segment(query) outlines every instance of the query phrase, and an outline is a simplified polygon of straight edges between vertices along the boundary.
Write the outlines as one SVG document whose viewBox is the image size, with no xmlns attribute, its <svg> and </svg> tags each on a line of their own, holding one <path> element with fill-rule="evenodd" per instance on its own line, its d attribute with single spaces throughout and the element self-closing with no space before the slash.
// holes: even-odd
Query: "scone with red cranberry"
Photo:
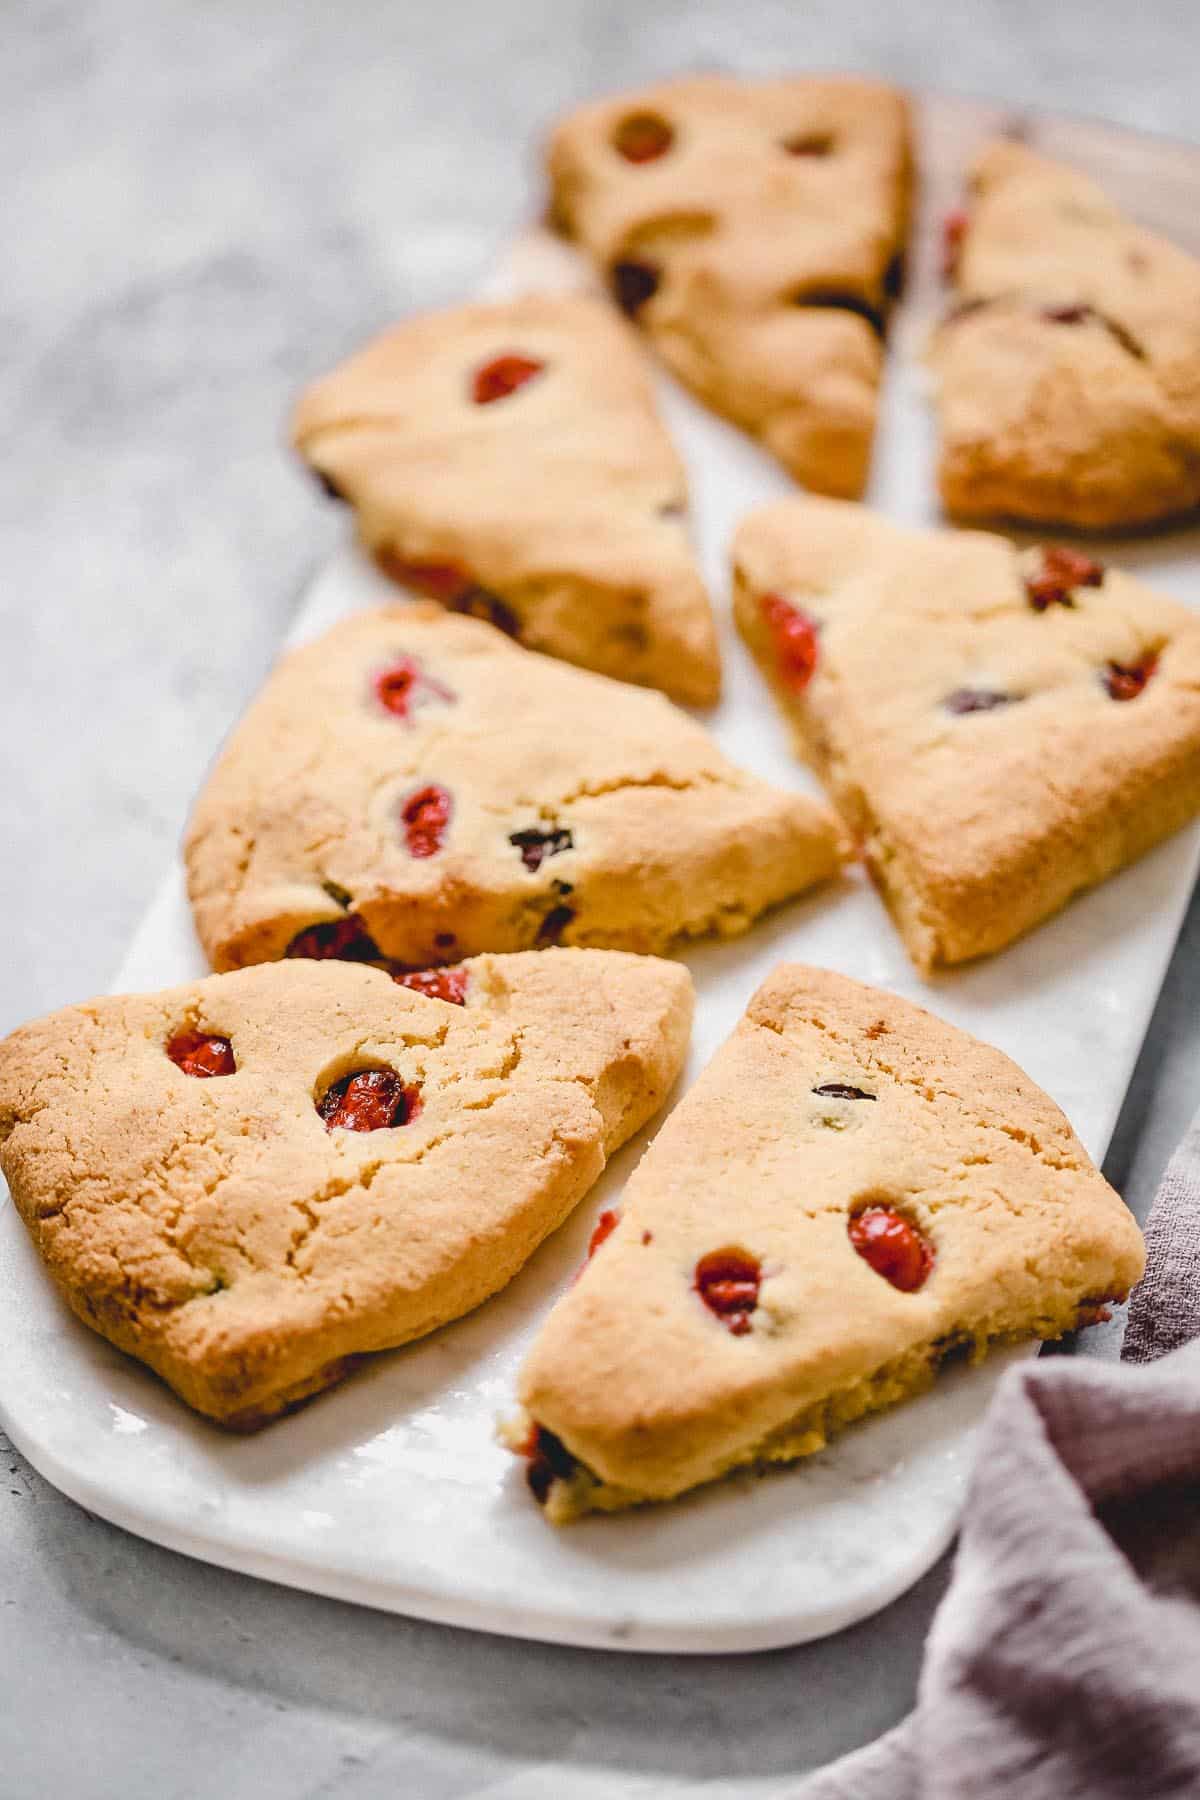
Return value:
<svg viewBox="0 0 1200 1800">
<path fill-rule="evenodd" d="M 1131 222 L 1084 174 L 1046 159 L 1015 141 L 987 145 L 971 172 L 969 206 L 947 222 L 947 272 L 958 296 L 933 345 L 941 439 L 938 483 L 950 512 L 1103 528 L 1139 525 L 1200 505 L 1200 262 L 1167 240 Z"/>
<path fill-rule="evenodd" d="M 528 646 L 619 678 L 661 688 L 681 702 L 708 705 L 717 698 L 720 674 L 714 621 L 688 539 L 685 471 L 658 415 L 643 358 L 629 330 L 600 301 L 579 297 L 528 297 L 500 304 L 479 304 L 415 318 L 385 333 L 303 394 L 294 416 L 294 441 L 326 486 L 355 505 L 360 538 L 382 568 L 407 587 L 496 624 Z"/>
<path fill-rule="evenodd" d="M 664 698 L 523 650 L 489 625 L 417 602 L 356 615 L 281 663 L 225 749 L 195 809 L 185 844 L 188 884 L 200 940 L 217 969 L 292 956 L 341 956 L 421 968 L 485 950 L 530 949 L 556 943 L 652 952 L 697 933 L 739 933 L 764 909 L 835 873 L 843 850 L 840 828 L 829 810 L 805 796 L 778 791 L 731 765 L 703 729 Z"/>
<path fill-rule="evenodd" d="M 866 483 L 883 360 L 881 334 L 902 266 L 910 179 L 910 129 L 907 102 L 897 90 L 875 81 L 831 78 L 744 79 L 697 74 L 583 106 L 557 126 L 546 152 L 554 221 L 591 254 L 625 312 L 637 321 L 673 372 L 707 404 L 759 438 L 800 483 L 822 492 L 855 497 Z"/>
<path fill-rule="evenodd" d="M 1072 896 L 1115 873 L 1200 812 L 1200 617 L 1121 572 L 1061 546 L 1019 552 L 1007 539 L 982 533 L 903 529 L 864 509 L 836 502 L 795 500 L 767 507 L 744 520 L 734 545 L 736 621 L 796 727 L 799 739 L 856 837 L 916 965 L 924 971 L 998 950 L 1060 909 Z"/>
<path fill-rule="evenodd" d="M 445 999 L 414 992 L 373 969 L 289 962 L 206 979 L 153 995 L 102 998 L 23 1027 L 0 1046 L 0 1165 L 27 1228 L 63 1296 L 86 1324 L 151 1367 L 194 1408 L 231 1427 L 251 1428 L 342 1378 L 356 1357 L 408 1342 L 465 1313 L 504 1286 L 596 1180 L 610 1154 L 660 1106 L 681 1067 L 691 1022 L 692 982 L 680 965 L 596 951 L 556 951 L 543 956 L 484 956 L 440 977 Z"/>
<path fill-rule="evenodd" d="M 1145 1257 L 1135 1220 L 1092 1164 L 1059 1109 L 1004 1055 L 905 1001 L 826 971 L 783 965 L 759 988 L 735 1032 L 662 1128 L 625 1190 L 620 1217 L 544 1324 L 519 1378 L 522 1412 L 504 1428 L 505 1440 L 529 1456 L 529 1485 L 552 1521 L 672 1497 L 737 1467 L 793 1460 L 819 1450 L 841 1427 L 930 1387 L 944 1359 L 1021 1338 L 1053 1338 L 1095 1318 L 1107 1300 L 1123 1298 L 1141 1274 Z"/>
</svg>

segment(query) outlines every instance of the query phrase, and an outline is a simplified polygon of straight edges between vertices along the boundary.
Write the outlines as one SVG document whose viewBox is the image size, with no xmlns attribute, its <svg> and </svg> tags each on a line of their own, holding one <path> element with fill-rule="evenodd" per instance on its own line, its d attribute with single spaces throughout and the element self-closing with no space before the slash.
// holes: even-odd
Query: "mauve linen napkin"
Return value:
<svg viewBox="0 0 1200 1800">
<path fill-rule="evenodd" d="M 884 1738 L 801 1783 L 790 1800 L 1151 1800 L 1200 1795 L 1200 1341 L 1200 1256 L 1200 1117 L 1171 1161 L 1147 1225 L 1148 1270 L 1131 1303 L 1121 1365 L 1050 1358 L 1011 1371 L 1001 1384 L 982 1428 L 951 1584 L 931 1627 L 914 1713 Z"/>
</svg>

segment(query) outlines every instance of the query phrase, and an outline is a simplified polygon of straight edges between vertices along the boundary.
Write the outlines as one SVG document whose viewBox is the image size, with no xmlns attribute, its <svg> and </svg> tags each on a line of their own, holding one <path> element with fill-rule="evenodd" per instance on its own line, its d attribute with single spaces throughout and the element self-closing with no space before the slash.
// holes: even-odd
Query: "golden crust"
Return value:
<svg viewBox="0 0 1200 1800">
<path fill-rule="evenodd" d="M 470 963 L 463 1007 L 413 994 L 378 971 L 337 963 L 288 963 L 206 978 L 156 995 L 101 998 L 25 1026 L 0 1045 L 0 1169 L 47 1268 L 75 1312 L 92 1328 L 157 1371 L 194 1409 L 240 1429 L 255 1425 L 340 1378 L 355 1357 L 408 1342 L 471 1309 L 504 1285 L 596 1180 L 609 1154 L 659 1107 L 682 1066 L 691 1022 L 692 982 L 681 966 L 601 951 L 550 951 L 538 956 L 483 956 Z M 329 1084 L 360 1067 L 388 1066 L 420 1089 L 420 1112 L 400 1130 L 328 1131 L 315 1106 Z M 174 1065 L 163 1046 L 180 1029 L 228 1036 L 239 1066 L 227 1077 L 193 1078 Z"/>
<path fill-rule="evenodd" d="M 717 698 L 721 673 L 714 622 L 688 538 L 684 468 L 659 418 L 640 349 L 626 326 L 604 304 L 585 297 L 531 297 L 419 316 L 387 332 L 305 392 L 292 422 L 295 444 L 311 465 L 355 507 L 362 543 L 381 561 L 453 565 L 502 602 L 524 645 L 618 678 L 661 688 L 682 702 L 707 706 Z M 505 397 L 480 406 L 471 399 L 474 373 L 505 354 L 543 363 L 540 373 Z"/>
<path fill-rule="evenodd" d="M 803 746 L 857 838 L 916 965 L 923 970 L 996 951 L 1147 851 L 1200 812 L 1200 619 L 1117 569 L 1040 614 L 1029 605 L 1024 576 L 1041 552 L 1022 556 L 1007 539 L 983 533 L 905 530 L 864 509 L 833 502 L 795 500 L 764 508 L 743 521 L 734 546 L 736 621 L 796 726 Z M 798 604 L 820 630 L 817 671 L 801 694 L 787 693 L 778 683 L 762 601 L 770 593 Z M 1107 664 L 1135 667 L 1150 655 L 1158 658 L 1154 674 L 1136 700 L 1115 703 L 1103 685 Z M 971 687 L 998 691 L 1018 702 L 956 717 L 943 703 Z"/>
<path fill-rule="evenodd" d="M 908 103 L 894 87 L 856 79 L 791 78 L 757 81 L 701 74 L 591 103 L 568 116 L 552 134 L 546 156 L 555 221 L 590 253 L 606 275 L 623 260 L 648 263 L 661 272 L 658 288 L 635 312 L 666 364 L 706 403 L 758 437 L 798 480 L 818 491 L 854 497 L 865 486 L 882 365 L 878 326 L 886 312 L 906 239 L 911 157 Z M 613 146 L 622 121 L 644 113 L 663 120 L 676 134 L 668 152 L 652 161 L 630 164 Z"/>
<path fill-rule="evenodd" d="M 282 662 L 231 739 L 195 808 L 185 845 L 189 892 L 201 941 L 218 969 L 278 958 L 299 930 L 357 911 L 382 954 L 416 968 L 479 951 L 534 948 L 551 930 L 566 944 L 655 952 L 686 935 L 743 931 L 763 909 L 836 872 L 843 846 L 833 814 L 807 797 L 777 792 L 728 763 L 705 731 L 662 697 L 524 651 L 489 626 L 427 604 L 383 609 L 351 618 Z M 431 783 L 445 786 L 453 809 L 443 848 L 420 860 L 408 853 L 399 816 L 408 796 Z M 385 712 L 373 694 L 373 679 L 403 656 L 414 659 L 425 682 L 405 720 Z M 531 871 L 511 837 L 536 828 L 569 831 L 572 843 Z"/>
<path fill-rule="evenodd" d="M 1200 505 L 1200 263 L 1166 240 L 1132 223 L 1083 175 L 1008 141 L 988 145 L 972 170 L 969 220 L 954 281 L 959 303 L 935 338 L 932 360 L 939 384 L 940 490 L 948 511 L 967 517 L 1004 516 L 1097 529 L 1143 525 Z"/>
<path fill-rule="evenodd" d="M 736 1031 L 663 1126 L 625 1191 L 620 1223 L 549 1316 L 522 1370 L 519 1396 L 528 1416 L 555 1435 L 583 1468 L 548 1495 L 550 1517 L 670 1497 L 739 1465 L 802 1456 L 822 1447 L 830 1430 L 928 1386 L 948 1351 L 1014 1337 L 1058 1336 L 1101 1298 L 1124 1295 L 1141 1274 L 1144 1258 L 1136 1222 L 1087 1157 L 1062 1113 L 1007 1057 L 907 1002 L 826 971 L 784 964 L 757 991 Z M 868 1203 L 893 1206 L 924 1232 L 936 1255 L 931 1275 L 916 1292 L 897 1290 L 856 1254 L 847 1234 L 848 1217 Z M 732 1245 L 758 1257 L 764 1276 L 747 1333 L 735 1336 L 701 1303 L 692 1283 L 699 1258 Z M 848 1099 L 813 1092 L 830 1084 L 849 1084 L 874 1098 Z"/>
</svg>

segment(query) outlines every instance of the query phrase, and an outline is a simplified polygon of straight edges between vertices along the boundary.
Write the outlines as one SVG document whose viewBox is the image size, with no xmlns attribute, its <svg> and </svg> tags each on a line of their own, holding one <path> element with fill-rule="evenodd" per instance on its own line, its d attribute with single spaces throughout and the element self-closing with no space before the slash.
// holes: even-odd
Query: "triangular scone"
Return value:
<svg viewBox="0 0 1200 1800">
<path fill-rule="evenodd" d="M 328 486 L 355 506 L 360 537 L 381 566 L 403 584 L 457 609 L 488 618 L 528 646 L 619 678 L 661 688 L 678 700 L 705 706 L 716 700 L 721 672 L 713 616 L 689 542 L 685 470 L 658 415 L 642 353 L 629 330 L 598 300 L 579 297 L 529 297 L 418 317 L 387 332 L 305 393 L 294 416 L 295 443 Z"/>
<path fill-rule="evenodd" d="M 1132 223 L 1082 174 L 1037 155 L 1017 142 L 988 145 L 971 171 L 969 208 L 949 220 L 948 269 L 959 299 L 934 341 L 933 362 L 939 387 L 940 491 L 947 510 L 965 516 L 1000 516 L 1094 528 L 1133 526 L 1200 505 L 1200 263 L 1170 242 Z"/>
<path fill-rule="evenodd" d="M 457 972 L 457 1005 L 409 991 L 378 971 L 338 963 L 274 965 L 206 979 L 154 995 L 103 998 L 27 1025 L 0 1046 L 0 1166 L 37 1248 L 74 1312 L 103 1336 L 153 1367 L 192 1407 L 231 1426 L 251 1427 L 340 1379 L 352 1358 L 408 1342 L 463 1314 L 505 1285 L 600 1175 L 608 1155 L 660 1106 L 681 1066 L 691 1021 L 691 979 L 678 964 L 596 951 L 556 951 L 543 956 L 480 957 Z"/>
<path fill-rule="evenodd" d="M 881 329 L 902 270 L 910 177 L 910 132 L 907 102 L 897 90 L 873 81 L 819 78 L 751 79 L 698 74 L 587 105 L 563 120 L 550 139 L 547 156 L 554 222 L 590 252 L 625 311 L 643 326 L 668 365 L 703 401 L 758 437 L 799 482 L 820 492 L 856 497 L 866 481 L 883 360 Z"/>
<path fill-rule="evenodd" d="M 834 873 L 841 858 L 840 828 L 828 809 L 804 796 L 775 790 L 730 764 L 703 729 L 664 698 L 523 650 L 489 625 L 418 603 L 359 614 L 283 661 L 233 735 L 196 806 L 185 845 L 189 890 L 201 941 L 217 969 L 294 955 L 342 955 L 422 967 L 481 951 L 531 949 L 555 942 L 649 952 L 698 933 L 735 934 L 765 908 Z"/>
<path fill-rule="evenodd" d="M 525 1414 L 506 1426 L 506 1441 L 530 1455 L 530 1484 L 552 1520 L 674 1496 L 740 1465 L 790 1460 L 819 1450 L 841 1426 L 928 1388 L 946 1357 L 1025 1337 L 1055 1337 L 1098 1316 L 1106 1300 L 1123 1298 L 1144 1268 L 1139 1230 L 1120 1199 L 1092 1165 L 1059 1109 L 1007 1057 L 907 1002 L 826 971 L 781 965 L 757 992 L 735 1032 L 665 1124 L 625 1189 L 620 1218 L 544 1325 L 523 1369 L 518 1390 Z"/>
<path fill-rule="evenodd" d="M 744 520 L 734 545 L 737 623 L 798 728 L 799 738 L 856 837 L 916 965 L 923 970 L 996 951 L 1143 853 L 1200 811 L 1200 617 L 1115 569 L 1058 546 L 1019 552 L 1007 539 L 982 533 L 903 529 L 861 508 L 837 502 L 797 500 L 768 507 Z"/>
</svg>

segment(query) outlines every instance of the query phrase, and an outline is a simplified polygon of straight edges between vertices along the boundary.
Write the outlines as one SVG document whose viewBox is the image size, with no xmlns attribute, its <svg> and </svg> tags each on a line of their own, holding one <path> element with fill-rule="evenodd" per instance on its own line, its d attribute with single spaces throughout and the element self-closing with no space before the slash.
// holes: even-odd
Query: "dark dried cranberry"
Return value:
<svg viewBox="0 0 1200 1800">
<path fill-rule="evenodd" d="M 634 259 L 620 259 L 612 265 L 611 278 L 614 294 L 618 304 L 628 316 L 633 317 L 656 292 L 661 280 L 661 273 L 653 264 Z"/>
<path fill-rule="evenodd" d="M 806 613 L 777 594 L 769 593 L 760 599 L 760 609 L 770 630 L 777 669 L 782 682 L 790 691 L 800 693 L 806 688 L 814 673 L 818 662 L 818 640 L 816 624 Z"/>
<path fill-rule="evenodd" d="M 894 1209 L 886 1207 L 870 1207 L 849 1220 L 848 1234 L 855 1250 L 873 1270 L 902 1292 L 914 1292 L 923 1285 L 934 1265 L 933 1249 L 918 1229 Z"/>
<path fill-rule="evenodd" d="M 319 485 L 328 498 L 344 503 L 345 497 L 341 490 L 332 478 L 326 473 L 319 469 L 314 469 L 314 475 Z"/>
<path fill-rule="evenodd" d="M 876 334 L 882 337 L 885 329 L 885 321 L 882 312 L 862 296 L 848 289 L 826 286 L 805 286 L 791 295 L 791 302 L 795 306 L 845 311 L 862 318 Z"/>
<path fill-rule="evenodd" d="M 375 693 L 381 705 L 394 716 L 407 721 L 413 704 L 426 696 L 451 704 L 456 699 L 452 691 L 426 673 L 417 659 L 401 655 L 394 664 L 377 675 L 374 683 Z"/>
<path fill-rule="evenodd" d="M 990 711 L 1010 704 L 1012 696 L 992 690 L 963 688 L 954 691 L 945 698 L 943 705 L 948 712 L 959 715 Z"/>
<path fill-rule="evenodd" d="M 834 148 L 834 139 L 830 132 L 810 131 L 797 134 L 783 142 L 783 148 L 792 156 L 823 158 L 829 156 Z"/>
<path fill-rule="evenodd" d="M 486 405 L 508 397 L 543 370 L 545 364 L 537 359 L 514 353 L 498 356 L 475 371 L 472 384 L 472 399 L 476 405 Z"/>
<path fill-rule="evenodd" d="M 1041 316 L 1045 321 L 1065 325 L 1074 325 L 1086 322 L 1094 316 L 1092 308 L 1086 304 L 1078 303 L 1042 309 Z"/>
<path fill-rule="evenodd" d="M 955 208 L 946 215 L 942 223 L 941 252 L 941 272 L 943 280 L 949 284 L 957 275 L 963 247 L 969 227 L 969 215 L 964 208 Z"/>
<path fill-rule="evenodd" d="M 1129 701 L 1139 697 L 1156 671 L 1158 660 L 1157 654 L 1144 657 L 1138 664 L 1124 665 L 1113 662 L 1108 663 L 1104 681 L 1108 693 L 1114 701 Z"/>
<path fill-rule="evenodd" d="M 314 925 L 299 932 L 288 945 L 284 953 L 285 957 L 321 960 L 378 961 L 382 953 L 367 932 L 362 917 L 355 912 L 342 918 Z"/>
<path fill-rule="evenodd" d="M 385 546 L 375 551 L 376 560 L 383 571 L 400 584 L 450 606 L 472 589 L 473 579 L 470 573 L 459 565 L 448 561 L 412 560 L 403 557 L 393 548 Z"/>
<path fill-rule="evenodd" d="M 529 1459 L 526 1475 L 527 1483 L 538 1505 L 544 1505 L 555 1479 L 569 1479 L 576 1469 L 576 1461 L 557 1436 L 541 1426 L 535 1426 L 531 1433 L 531 1442 L 523 1451 Z"/>
<path fill-rule="evenodd" d="M 494 594 L 479 586 L 472 586 L 449 603 L 452 611 L 483 620 L 515 640 L 520 634 L 520 622 L 514 611 Z"/>
<path fill-rule="evenodd" d="M 1072 592 L 1079 587 L 1101 585 L 1104 579 L 1104 567 L 1096 560 L 1080 552 L 1064 546 L 1044 546 L 1041 553 L 1041 565 L 1036 572 L 1026 577 L 1026 590 L 1030 605 L 1038 612 L 1046 611 L 1051 605 L 1057 604 L 1069 607 L 1073 605 Z"/>
<path fill-rule="evenodd" d="M 340 1129 L 362 1132 L 402 1126 L 410 1122 L 420 1110 L 419 1089 L 406 1085 L 395 1071 L 374 1069 L 356 1072 L 341 1079 L 329 1088 L 316 1108 L 328 1130 Z"/>
<path fill-rule="evenodd" d="M 751 1329 L 750 1316 L 757 1307 L 762 1275 L 761 1265 L 756 1257 L 736 1247 L 707 1253 L 696 1265 L 693 1283 L 694 1290 L 733 1335 L 744 1335 Z"/>
<path fill-rule="evenodd" d="M 816 1087 L 812 1090 L 813 1094 L 822 1097 L 833 1097 L 851 1100 L 875 1100 L 877 1096 L 855 1086 L 839 1083 L 828 1083 Z"/>
<path fill-rule="evenodd" d="M 575 917 L 574 909 L 563 904 L 559 904 L 548 911 L 540 922 L 536 936 L 536 945 L 543 947 L 556 944 L 567 927 Z"/>
<path fill-rule="evenodd" d="M 230 1075 L 236 1072 L 237 1066 L 230 1040 L 226 1037 L 197 1031 L 176 1033 L 166 1044 L 166 1055 L 188 1076 L 207 1078 Z"/>
<path fill-rule="evenodd" d="M 397 983 L 423 995 L 457 1005 L 465 1005 L 469 977 L 466 968 L 461 966 L 405 971 L 394 973 L 393 978 Z"/>
<path fill-rule="evenodd" d="M 613 147 L 628 162 L 640 164 L 660 158 L 673 146 L 674 131 L 668 122 L 659 115 L 646 112 L 628 115 L 619 122 L 613 135 Z"/>
<path fill-rule="evenodd" d="M 412 794 L 401 809 L 406 843 L 410 855 L 419 859 L 431 857 L 441 849 L 452 812 L 452 801 L 449 792 L 441 785 L 431 784 Z"/>
<path fill-rule="evenodd" d="M 551 857 L 573 848 L 573 834 L 569 828 L 556 827 L 549 830 L 526 828 L 509 835 L 508 842 L 519 850 L 524 867 L 531 872 L 536 872 L 546 858 Z"/>
</svg>

